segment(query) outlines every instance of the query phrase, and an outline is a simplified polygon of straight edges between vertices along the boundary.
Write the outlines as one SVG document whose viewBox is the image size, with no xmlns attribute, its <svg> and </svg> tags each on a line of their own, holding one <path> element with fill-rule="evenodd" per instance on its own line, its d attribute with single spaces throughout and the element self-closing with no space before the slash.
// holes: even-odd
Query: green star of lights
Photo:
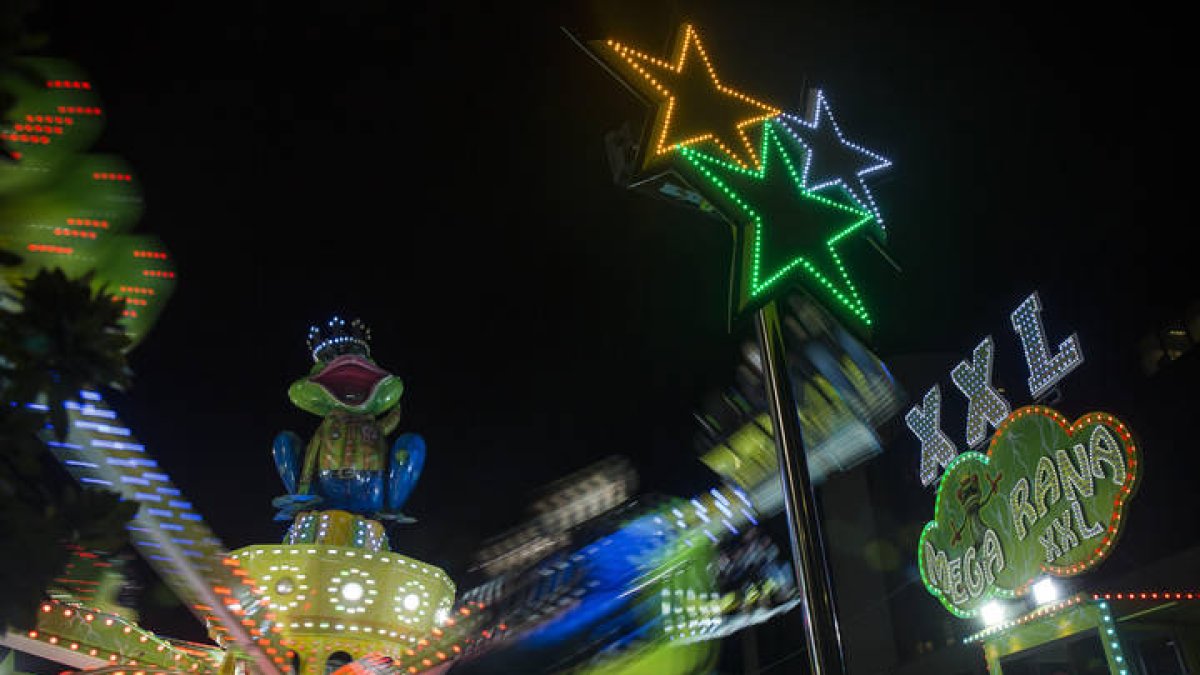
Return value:
<svg viewBox="0 0 1200 675">
<path fill-rule="evenodd" d="M 870 212 L 856 207 L 852 196 L 841 202 L 805 189 L 801 172 L 803 147 L 773 121 L 766 121 L 763 126 L 759 169 L 748 169 L 688 147 L 679 147 L 679 153 L 704 184 L 706 194 L 740 233 L 740 262 L 735 265 L 736 285 L 736 310 L 740 312 L 768 301 L 773 291 L 793 277 L 797 277 L 809 287 L 831 300 L 866 325 L 871 325 L 871 318 L 837 249 L 839 242 L 874 220 Z"/>
</svg>

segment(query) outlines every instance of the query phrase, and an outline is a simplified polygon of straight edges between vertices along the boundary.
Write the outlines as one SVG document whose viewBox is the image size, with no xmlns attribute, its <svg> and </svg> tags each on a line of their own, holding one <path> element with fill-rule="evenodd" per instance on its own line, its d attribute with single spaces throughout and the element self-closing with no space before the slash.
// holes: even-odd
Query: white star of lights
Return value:
<svg viewBox="0 0 1200 675">
<path fill-rule="evenodd" d="M 864 180 L 869 175 L 891 166 L 891 161 L 876 153 L 846 140 L 836 122 L 823 91 L 817 89 L 809 107 L 808 120 L 785 112 L 779 115 L 779 119 L 787 130 L 809 150 L 805 156 L 802 178 L 805 189 L 814 192 L 839 185 L 860 205 L 871 212 L 879 226 L 883 228 L 883 219 L 873 197 Z"/>
</svg>

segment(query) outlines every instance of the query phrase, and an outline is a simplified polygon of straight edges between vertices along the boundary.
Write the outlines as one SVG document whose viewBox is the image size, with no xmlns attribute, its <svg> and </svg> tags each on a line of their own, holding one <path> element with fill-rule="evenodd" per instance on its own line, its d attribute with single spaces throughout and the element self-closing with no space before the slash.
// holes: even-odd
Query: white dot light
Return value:
<svg viewBox="0 0 1200 675">
<path fill-rule="evenodd" d="M 996 625 L 1004 621 L 1005 615 L 1005 609 L 1000 603 L 993 601 L 982 606 L 980 615 L 985 625 L 990 626 Z"/>
<path fill-rule="evenodd" d="M 364 590 L 362 585 L 356 582 L 349 582 L 344 584 L 341 590 L 341 594 L 344 599 L 352 602 L 363 598 Z"/>
<path fill-rule="evenodd" d="M 1045 578 L 1033 584 L 1032 590 L 1036 605 L 1043 605 L 1051 603 L 1057 600 L 1060 595 L 1059 588 L 1053 579 Z"/>
<path fill-rule="evenodd" d="M 449 617 L 449 611 L 446 607 L 442 607 L 437 610 L 434 617 L 437 625 L 444 625 Z"/>
<path fill-rule="evenodd" d="M 420 605 L 420 599 L 418 595 L 413 593 L 405 595 L 402 601 L 403 607 L 407 610 L 412 611 L 417 609 Z"/>
</svg>

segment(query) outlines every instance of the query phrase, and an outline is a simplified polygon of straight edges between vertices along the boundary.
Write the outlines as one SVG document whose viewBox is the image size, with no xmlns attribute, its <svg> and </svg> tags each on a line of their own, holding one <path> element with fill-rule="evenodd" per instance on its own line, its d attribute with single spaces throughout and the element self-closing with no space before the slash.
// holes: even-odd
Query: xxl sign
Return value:
<svg viewBox="0 0 1200 675">
<path fill-rule="evenodd" d="M 1121 529 L 1123 510 L 1137 487 L 1140 465 L 1138 449 L 1127 426 L 1107 413 L 1089 413 L 1072 423 L 1049 407 L 1034 405 L 1014 410 L 992 383 L 994 343 L 989 335 L 949 375 L 967 403 L 965 438 L 968 448 L 979 448 L 989 439 L 989 428 L 996 430 L 985 453 L 973 451 L 962 453 L 941 428 L 941 389 L 935 384 L 906 415 L 906 423 L 921 442 L 920 478 L 925 486 L 939 481 L 933 518 L 922 531 L 918 547 L 919 565 L 926 588 L 957 616 L 974 616 L 989 598 L 1022 596 L 1036 578 L 1045 574 L 1062 577 L 1080 574 L 1106 558 Z M 1052 349 L 1041 323 L 1039 297 L 1034 292 L 1011 313 L 1012 326 L 1022 345 L 1029 370 L 1028 388 L 1035 401 L 1084 361 L 1078 339 L 1074 334 Z"/>
<path fill-rule="evenodd" d="M 1041 304 L 1035 291 L 1011 313 L 1012 326 L 1021 342 L 1029 370 L 1028 384 L 1031 396 L 1036 400 L 1051 390 L 1054 385 L 1084 361 L 1077 336 L 1071 335 L 1052 352 L 1040 319 Z M 987 440 L 988 425 L 996 429 L 1009 415 L 1011 408 L 1007 400 L 992 386 L 993 340 L 989 335 L 974 350 L 971 358 L 961 362 L 952 369 L 951 378 L 957 388 L 967 400 L 966 441 L 969 448 L 977 448 Z M 941 391 L 936 383 L 925 395 L 922 403 L 914 406 L 906 415 L 906 423 L 921 442 L 920 477 L 924 485 L 932 485 L 943 467 L 947 467 L 959 453 L 958 449 L 941 428 Z"/>
<path fill-rule="evenodd" d="M 1074 577 L 1105 559 L 1120 532 L 1124 509 L 1137 487 L 1140 465 L 1138 449 L 1127 426 L 1107 413 L 1089 413 L 1072 423 L 1048 407 L 1029 406 L 1014 411 L 1000 422 L 986 453 L 968 452 L 957 456 L 946 469 L 938 489 L 933 520 L 926 525 L 920 536 L 918 558 L 925 587 L 957 616 L 972 616 L 991 598 L 1023 596 L 1032 581 L 1043 574 Z"/>
</svg>

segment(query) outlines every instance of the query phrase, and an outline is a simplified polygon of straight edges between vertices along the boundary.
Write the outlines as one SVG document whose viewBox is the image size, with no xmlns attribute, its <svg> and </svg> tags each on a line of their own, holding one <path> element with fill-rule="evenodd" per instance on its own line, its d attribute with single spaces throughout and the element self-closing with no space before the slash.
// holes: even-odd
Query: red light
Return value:
<svg viewBox="0 0 1200 675">
<path fill-rule="evenodd" d="M 121 181 L 128 182 L 132 181 L 132 175 L 128 174 L 109 172 L 94 172 L 92 175 L 93 179 L 97 180 L 114 181 Z"/>
<path fill-rule="evenodd" d="M 84 81 L 60 80 L 49 80 L 45 83 L 47 88 L 56 89 L 81 89 L 90 90 L 91 86 L 90 82 Z"/>
</svg>

